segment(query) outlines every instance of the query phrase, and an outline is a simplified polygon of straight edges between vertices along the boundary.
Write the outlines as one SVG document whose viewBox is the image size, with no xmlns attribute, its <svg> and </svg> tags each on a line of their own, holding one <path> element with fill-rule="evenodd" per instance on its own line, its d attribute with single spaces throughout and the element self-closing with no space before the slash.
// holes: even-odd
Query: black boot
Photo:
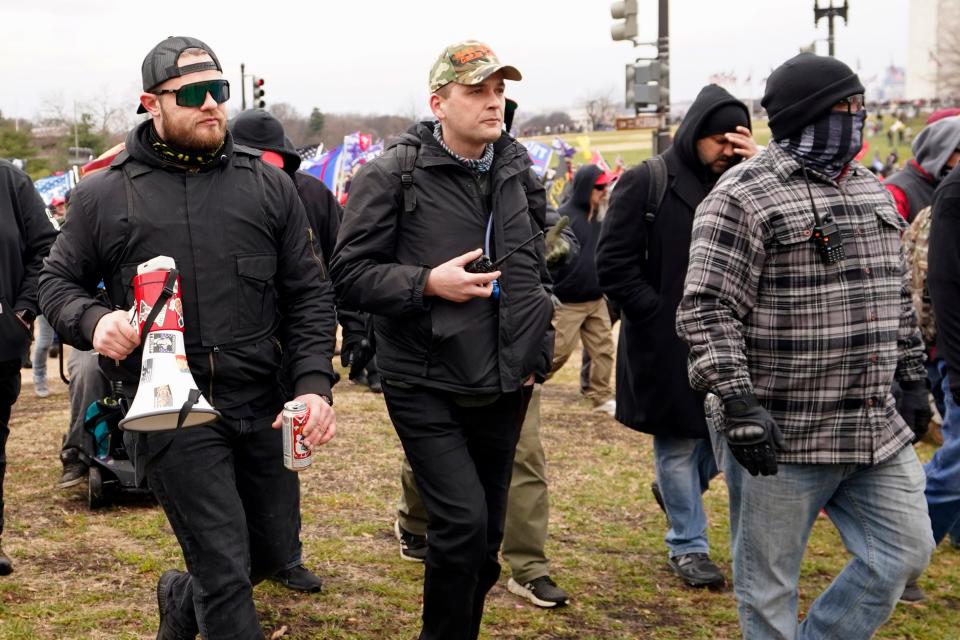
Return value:
<svg viewBox="0 0 960 640">
<path fill-rule="evenodd" d="M 0 576 L 9 575 L 13 570 L 12 563 L 10 559 L 4 552 L 2 548 L 2 541 L 0 541 Z"/>
</svg>

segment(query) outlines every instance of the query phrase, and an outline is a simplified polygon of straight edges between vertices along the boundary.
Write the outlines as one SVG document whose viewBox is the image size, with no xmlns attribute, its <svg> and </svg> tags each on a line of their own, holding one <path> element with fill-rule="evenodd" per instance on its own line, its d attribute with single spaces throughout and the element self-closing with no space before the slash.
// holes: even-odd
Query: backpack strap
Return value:
<svg viewBox="0 0 960 640">
<path fill-rule="evenodd" d="M 418 146 L 407 142 L 402 142 L 397 145 L 397 154 L 401 175 L 401 182 L 404 210 L 404 214 L 412 214 L 416 207 L 416 196 L 414 188 L 414 181 L 413 172 L 418 154 Z"/>
<path fill-rule="evenodd" d="M 650 182 L 649 182 L 647 199 L 644 216 L 646 222 L 650 225 L 654 223 L 657 214 L 665 196 L 668 184 L 667 166 L 665 160 L 659 155 L 654 155 L 643 163 L 648 167 Z"/>
</svg>

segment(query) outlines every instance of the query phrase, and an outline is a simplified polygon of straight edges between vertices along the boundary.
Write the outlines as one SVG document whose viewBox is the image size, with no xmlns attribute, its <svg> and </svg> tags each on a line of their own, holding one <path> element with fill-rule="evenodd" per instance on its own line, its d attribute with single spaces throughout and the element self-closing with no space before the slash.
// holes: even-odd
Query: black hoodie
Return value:
<svg viewBox="0 0 960 640">
<path fill-rule="evenodd" d="M 570 197 L 558 210 L 559 216 L 569 216 L 570 226 L 576 236 L 580 246 L 580 255 L 557 275 L 553 292 L 562 303 L 577 303 L 598 300 L 603 295 L 598 281 L 595 260 L 595 252 L 600 233 L 601 224 L 598 219 L 589 219 L 590 209 L 590 200 L 595 182 L 603 171 L 596 165 L 590 164 L 579 168 L 574 177 Z"/>
<path fill-rule="evenodd" d="M 310 392 L 322 395 L 330 394 L 334 329 L 333 290 L 308 245 L 308 222 L 292 181 L 277 168 L 260 161 L 258 151 L 234 144 L 228 132 L 219 160 L 201 168 L 186 168 L 164 160 L 149 147 L 150 120 L 129 132 L 125 149 L 106 170 L 81 181 L 72 194 L 70 214 L 40 274 L 40 307 L 66 343 L 89 350 L 97 321 L 112 310 L 94 298 L 97 283 L 102 277 L 113 309 L 129 309 L 133 303 L 132 279 L 139 264 L 160 254 L 175 258 L 180 274 L 186 353 L 192 374 L 209 402 L 221 410 L 270 407 L 282 402 L 277 383 L 282 356 L 286 356 L 297 395 Z M 100 360 L 106 374 L 134 390 L 140 378 L 140 349 L 118 364 Z"/>
<path fill-rule="evenodd" d="M 747 108 L 719 86 L 709 85 L 701 91 L 677 131 L 673 146 L 661 155 L 667 166 L 668 188 L 652 226 L 644 220 L 650 180 L 649 166 L 641 165 L 630 169 L 621 176 L 611 198 L 597 249 L 597 273 L 604 293 L 623 310 L 617 360 L 617 420 L 632 428 L 657 435 L 692 438 L 707 437 L 701 397 L 690 388 L 687 371 L 687 346 L 675 333 L 675 315 L 682 295 L 695 210 L 719 178 L 700 162 L 696 147 L 704 121 L 718 108 L 732 103 Z"/>
</svg>

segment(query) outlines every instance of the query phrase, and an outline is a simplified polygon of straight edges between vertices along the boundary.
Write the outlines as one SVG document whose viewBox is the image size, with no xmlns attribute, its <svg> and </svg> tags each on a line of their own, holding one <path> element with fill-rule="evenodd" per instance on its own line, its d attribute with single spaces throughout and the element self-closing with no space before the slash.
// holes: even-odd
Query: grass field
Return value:
<svg viewBox="0 0 960 640">
<path fill-rule="evenodd" d="M 641 130 L 600 131 L 583 134 L 589 137 L 591 149 L 599 151 L 608 164 L 612 167 L 619 156 L 628 168 L 651 156 L 652 150 L 652 129 Z M 867 164 L 872 160 L 874 151 L 879 152 L 881 160 L 885 159 L 891 148 L 896 148 L 901 164 L 912 156 L 910 144 L 896 144 L 891 147 L 885 134 L 866 138 L 870 149 L 862 161 Z M 754 121 L 754 135 L 758 144 L 765 145 L 770 141 L 770 132 L 766 121 Z M 924 118 L 916 118 L 906 122 L 916 133 L 923 128 Z M 552 135 L 532 137 L 527 139 L 551 144 L 556 137 Z M 576 146 L 578 134 L 566 134 L 559 136 L 571 145 Z"/>
<path fill-rule="evenodd" d="M 649 493 L 653 474 L 651 440 L 589 410 L 578 398 L 576 357 L 544 388 L 542 433 L 551 484 L 551 535 L 548 547 L 556 580 L 573 595 L 570 607 L 555 611 L 538 610 L 505 591 L 506 574 L 489 598 L 481 638 L 580 640 L 678 639 L 725 640 L 739 637 L 734 600 L 731 591 L 710 592 L 683 588 L 668 570 L 663 541 L 664 519 Z M 68 417 L 66 389 L 57 382 L 49 399 L 37 399 L 27 380 L 12 420 L 6 484 L 7 522 L 4 546 L 15 562 L 15 574 L 0 579 L 0 640 L 153 639 L 156 627 L 155 584 L 164 569 L 183 566 L 179 548 L 160 509 L 148 502 L 131 502 L 92 512 L 86 506 L 86 485 L 63 491 L 53 489 L 61 468 L 56 456 Z M 336 389 L 339 435 L 317 455 L 314 466 L 302 474 L 303 538 L 307 563 L 325 578 L 324 593 L 305 597 L 267 582 L 254 590 L 266 637 L 298 639 L 413 640 L 418 632 L 422 565 L 401 561 L 391 530 L 398 493 L 400 449 L 381 398 L 347 382 Z M 885 639 L 941 640 L 960 637 L 960 552 L 943 545 L 920 583 L 929 594 L 926 604 L 899 608 L 877 637 Z M 826 518 L 816 523 L 801 580 L 801 610 L 805 610 L 848 560 L 841 541 Z M 719 478 L 706 495 L 714 557 L 729 572 L 729 546 L 725 487 Z"/>
</svg>

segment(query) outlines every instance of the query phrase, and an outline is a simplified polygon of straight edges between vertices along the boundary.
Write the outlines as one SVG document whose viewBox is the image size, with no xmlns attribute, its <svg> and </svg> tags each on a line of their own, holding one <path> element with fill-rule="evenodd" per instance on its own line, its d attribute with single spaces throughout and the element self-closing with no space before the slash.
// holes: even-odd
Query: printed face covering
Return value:
<svg viewBox="0 0 960 640">
<path fill-rule="evenodd" d="M 843 112 L 831 112 L 807 126 L 795 135 L 776 142 L 786 152 L 808 167 L 832 178 L 837 177 L 844 168 L 856 155 L 862 147 L 862 132 L 867 110 L 861 110 L 853 115 Z"/>
</svg>

